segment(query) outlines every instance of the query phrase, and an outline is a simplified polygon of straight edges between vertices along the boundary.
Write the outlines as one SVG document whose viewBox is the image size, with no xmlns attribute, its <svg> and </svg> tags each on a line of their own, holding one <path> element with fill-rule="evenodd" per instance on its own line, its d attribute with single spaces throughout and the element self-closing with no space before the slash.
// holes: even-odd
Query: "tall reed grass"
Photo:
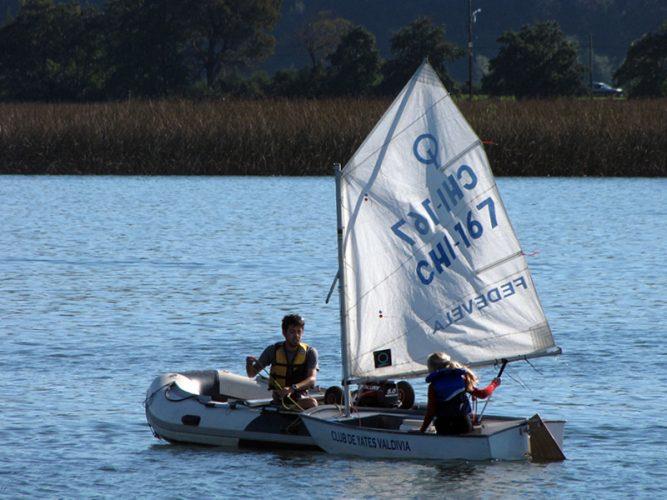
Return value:
<svg viewBox="0 0 667 500">
<path fill-rule="evenodd" d="M 243 175 L 329 175 L 333 161 L 345 162 L 360 144 L 390 103 L 383 100 L 348 100 L 312 101 L 233 101 L 211 102 L 173 101 L 78 104 L 0 104 L 0 173 L 38 174 Z M 487 100 L 459 102 L 461 110 L 482 139 L 493 143 L 485 146 L 496 175 L 544 176 L 665 176 L 667 172 L 667 100 L 634 101 L 614 100 L 563 100 L 550 101 L 509 101 Z"/>
</svg>

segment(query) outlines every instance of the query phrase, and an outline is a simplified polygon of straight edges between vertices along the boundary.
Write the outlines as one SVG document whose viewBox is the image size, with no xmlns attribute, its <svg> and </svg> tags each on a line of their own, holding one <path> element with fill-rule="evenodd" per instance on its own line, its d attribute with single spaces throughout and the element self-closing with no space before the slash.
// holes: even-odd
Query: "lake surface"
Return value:
<svg viewBox="0 0 667 500">
<path fill-rule="evenodd" d="M 159 372 L 222 367 L 242 374 L 245 357 L 280 339 L 279 321 L 286 312 L 299 311 L 307 318 L 305 340 L 320 350 L 320 383 L 330 385 L 341 379 L 337 296 L 328 306 L 323 303 L 336 270 L 334 181 L 330 178 L 198 178 L 22 177 L 0 176 L 0 444 L 0 496 L 90 497 L 124 494 L 133 497 L 264 496 L 381 497 L 546 497 L 655 497 L 667 490 L 667 270 L 667 179 L 573 179 L 499 178 L 498 184 L 530 266 L 562 356 L 510 364 L 488 412 L 567 419 L 564 462 L 544 465 L 525 463 L 422 463 L 351 459 L 310 452 L 241 451 L 167 444 L 152 437 L 142 407 L 147 386 Z M 493 377 L 495 370 L 480 370 L 483 382 Z M 421 401 L 425 383 L 414 380 Z"/>
</svg>

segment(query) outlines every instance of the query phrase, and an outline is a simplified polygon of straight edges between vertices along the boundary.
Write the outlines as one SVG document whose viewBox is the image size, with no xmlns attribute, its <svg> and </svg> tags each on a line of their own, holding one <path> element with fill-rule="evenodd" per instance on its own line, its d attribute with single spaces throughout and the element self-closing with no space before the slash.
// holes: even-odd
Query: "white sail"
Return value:
<svg viewBox="0 0 667 500">
<path fill-rule="evenodd" d="M 416 375 L 426 372 L 425 360 L 429 353 L 443 350 L 459 361 L 473 366 L 493 363 L 497 360 L 542 355 L 555 351 L 554 342 L 517 239 L 503 205 L 481 143 L 458 109 L 432 68 L 425 61 L 344 168 L 341 183 L 344 291 L 347 304 L 343 316 L 347 333 L 345 343 L 348 377 L 357 381 Z"/>
</svg>

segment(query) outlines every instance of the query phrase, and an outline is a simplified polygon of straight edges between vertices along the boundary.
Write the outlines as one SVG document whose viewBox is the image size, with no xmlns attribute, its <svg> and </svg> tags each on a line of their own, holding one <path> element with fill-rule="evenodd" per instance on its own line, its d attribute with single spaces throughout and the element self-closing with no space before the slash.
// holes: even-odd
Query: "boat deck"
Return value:
<svg viewBox="0 0 667 500">
<path fill-rule="evenodd" d="M 337 406 L 320 406 L 306 413 L 310 415 L 325 419 L 333 419 L 339 423 L 350 427 L 370 429 L 401 433 L 408 433 L 418 431 L 423 421 L 424 409 L 404 410 L 368 408 L 362 408 L 352 413 L 349 417 L 345 417 Z M 475 426 L 472 432 L 462 435 L 466 437 L 481 436 L 487 436 L 527 423 L 527 419 L 523 418 L 492 416 L 484 416 L 481 425 Z M 426 433 L 435 435 L 435 430 L 432 425 Z"/>
</svg>

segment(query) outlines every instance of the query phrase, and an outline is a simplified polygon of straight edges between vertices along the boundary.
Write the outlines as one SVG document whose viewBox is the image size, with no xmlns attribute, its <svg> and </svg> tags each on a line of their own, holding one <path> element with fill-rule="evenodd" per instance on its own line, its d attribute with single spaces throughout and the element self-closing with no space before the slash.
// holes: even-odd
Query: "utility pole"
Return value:
<svg viewBox="0 0 667 500">
<path fill-rule="evenodd" d="M 589 90 L 591 94 L 591 98 L 593 95 L 593 69 L 592 56 L 593 52 L 592 45 L 592 34 L 589 34 L 589 62 Z"/>
<path fill-rule="evenodd" d="M 473 97 L 472 67 L 472 54 L 473 50 L 472 31 L 472 0 L 467 0 L 468 6 L 468 84 L 469 100 L 472 101 Z"/>
</svg>

